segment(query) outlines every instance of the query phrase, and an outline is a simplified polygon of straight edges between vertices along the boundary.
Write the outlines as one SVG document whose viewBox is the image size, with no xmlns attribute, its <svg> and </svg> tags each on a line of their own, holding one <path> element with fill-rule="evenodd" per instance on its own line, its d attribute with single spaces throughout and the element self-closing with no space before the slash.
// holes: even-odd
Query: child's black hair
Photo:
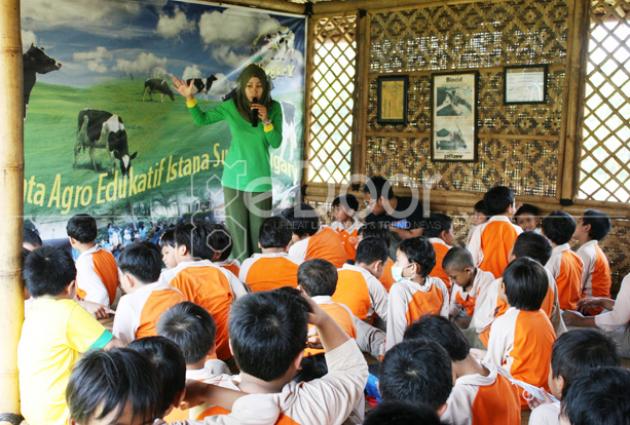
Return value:
<svg viewBox="0 0 630 425">
<path fill-rule="evenodd" d="M 207 234 L 207 238 L 206 238 L 208 246 L 213 254 L 211 260 L 216 261 L 224 261 L 228 259 L 233 247 L 233 239 L 227 227 L 224 224 L 217 223 L 213 224 L 205 224 Z"/>
<path fill-rule="evenodd" d="M 76 271 L 75 264 L 70 253 L 63 249 L 50 246 L 45 246 L 32 251 L 25 259 L 23 274 L 27 289 L 33 297 L 48 295 L 54 296 L 59 294 L 65 290 L 76 278 Z"/>
<path fill-rule="evenodd" d="M 563 211 L 553 211 L 542 220 L 542 228 L 544 235 L 556 245 L 560 245 L 570 241 L 576 229 L 576 222 L 571 215 Z"/>
<path fill-rule="evenodd" d="M 301 238 L 307 236 L 312 236 L 320 229 L 320 217 L 312 206 L 303 203 L 299 206 L 288 208 L 282 211 L 281 215 L 291 223 L 292 233 Z"/>
<path fill-rule="evenodd" d="M 561 405 L 562 414 L 570 421 L 571 425 L 630 425 L 630 384 L 630 370 L 618 367 L 602 367 L 604 368 L 589 369 L 575 378 L 562 400 Z"/>
<path fill-rule="evenodd" d="M 333 264 L 328 261 L 321 259 L 316 259 L 303 262 L 298 269 L 298 283 L 303 290 L 310 296 L 332 296 L 336 289 L 338 277 L 337 270 Z"/>
<path fill-rule="evenodd" d="M 348 193 L 346 194 L 340 195 L 334 198 L 331 205 L 332 207 L 345 206 L 354 211 L 358 211 L 359 207 L 359 203 L 357 199 L 354 195 Z"/>
<path fill-rule="evenodd" d="M 325 353 L 321 353 L 303 358 L 300 365 L 300 369 L 297 375 L 295 376 L 294 381 L 298 383 L 301 382 L 307 382 L 321 378 L 328 373 L 327 362 L 326 364 Z"/>
<path fill-rule="evenodd" d="M 436 342 L 442 346 L 448 353 L 450 358 L 454 362 L 463 360 L 468 356 L 470 349 L 470 345 L 460 329 L 452 322 L 446 318 L 436 315 L 425 315 L 407 328 L 404 334 L 404 340 L 424 338 L 424 339 Z"/>
<path fill-rule="evenodd" d="M 429 238 L 433 237 L 438 238 L 440 237 L 442 232 L 449 232 L 453 225 L 453 221 L 452 218 L 445 214 L 439 213 L 432 213 L 429 218 L 424 221 L 423 225 L 424 231 L 423 235 Z"/>
<path fill-rule="evenodd" d="M 596 240 L 601 241 L 610 232 L 611 228 L 611 221 L 609 216 L 605 213 L 598 210 L 592 209 L 587 209 L 584 213 L 582 219 L 583 225 L 590 225 L 589 236 L 591 240 Z"/>
<path fill-rule="evenodd" d="M 533 231 L 527 231 L 520 234 L 517 238 L 513 247 L 512 253 L 516 258 L 529 257 L 544 265 L 546 264 L 551 256 L 552 251 L 552 247 L 547 238 Z"/>
<path fill-rule="evenodd" d="M 122 414 L 126 405 L 130 406 L 133 417 L 142 419 L 138 423 L 146 423 L 162 416 L 166 412 L 162 408 L 162 392 L 155 368 L 147 358 L 134 350 L 126 348 L 115 348 L 108 351 L 101 350 L 89 352 L 83 356 L 75 366 L 70 376 L 66 391 L 66 398 L 71 418 L 78 423 L 85 424 L 92 420 L 101 419 L 113 412 L 116 412 L 112 423 L 116 423 Z"/>
<path fill-rule="evenodd" d="M 384 400 L 399 400 L 415 404 L 425 403 L 436 411 L 446 403 L 453 386 L 451 361 L 445 349 L 436 342 L 418 339 L 412 339 L 397 344 L 386 353 L 381 368 L 379 387 Z"/>
<path fill-rule="evenodd" d="M 565 394 L 573 380 L 580 374 L 589 369 L 608 366 L 619 366 L 619 359 L 615 343 L 608 337 L 602 333 L 594 329 L 577 329 L 562 333 L 554 343 L 552 349 L 551 368 L 553 377 L 561 376 L 564 381 L 563 394 Z"/>
<path fill-rule="evenodd" d="M 546 295 L 549 288 L 548 277 L 544 268 L 539 262 L 528 257 L 521 257 L 511 262 L 504 271 L 503 277 L 503 281 L 508 302 L 514 308 L 527 311 L 535 311 L 539 310 Z"/>
<path fill-rule="evenodd" d="M 134 350 L 146 357 L 154 367 L 156 371 L 161 384 L 162 392 L 161 408 L 165 413 L 173 405 L 177 402 L 177 397 L 182 394 L 185 388 L 186 374 L 186 363 L 181 350 L 173 341 L 161 336 L 152 336 L 133 341 L 127 347 Z"/>
<path fill-rule="evenodd" d="M 259 235 L 259 243 L 262 248 L 286 248 L 289 244 L 292 238 L 292 230 L 291 223 L 285 218 L 278 216 L 265 218 L 260 228 Z"/>
<path fill-rule="evenodd" d="M 368 413 L 362 425 L 440 425 L 441 423 L 436 411 L 425 404 L 421 403 L 412 403 L 401 401 L 385 401 L 377 406 L 376 408 Z"/>
<path fill-rule="evenodd" d="M 160 276 L 162 264 L 161 254 L 158 249 L 153 243 L 146 242 L 136 242 L 129 245 L 123 249 L 118 259 L 118 266 L 122 272 L 129 273 L 145 284 L 156 282 Z"/>
<path fill-rule="evenodd" d="M 43 244 L 42 240 L 37 230 L 36 229 L 28 228 L 24 228 L 23 237 L 23 243 L 27 243 L 36 248 L 41 247 Z"/>
<path fill-rule="evenodd" d="M 237 364 L 240 370 L 257 378 L 266 381 L 277 379 L 286 373 L 292 363 L 305 347 L 307 335 L 307 324 L 308 306 L 300 295 L 298 291 L 291 288 L 280 290 L 248 294 L 235 301 L 230 312 L 229 323 L 229 333 L 232 350 Z"/>
<path fill-rule="evenodd" d="M 391 243 L 391 233 L 387 226 L 380 222 L 373 222 L 365 224 L 358 229 L 358 235 L 361 235 L 363 238 L 374 237 L 378 238 L 383 241 L 386 245 L 389 250 Z"/>
<path fill-rule="evenodd" d="M 472 255 L 468 249 L 461 247 L 454 247 L 449 249 L 443 259 L 442 264 L 443 269 L 451 269 L 455 271 L 463 271 L 465 268 L 470 267 L 475 268 L 474 259 L 473 261 Z"/>
<path fill-rule="evenodd" d="M 175 248 L 177 245 L 175 235 L 175 228 L 174 226 L 166 229 L 161 235 L 159 240 L 160 248 L 165 248 L 163 247 L 167 246 Z"/>
<path fill-rule="evenodd" d="M 368 238 L 363 238 L 357 247 L 355 262 L 369 265 L 377 261 L 385 263 L 388 257 L 388 250 L 387 246 L 383 240 L 373 237 L 366 237 Z"/>
<path fill-rule="evenodd" d="M 198 362 L 205 358 L 215 344 L 216 329 L 216 325 L 211 315 L 203 308 L 193 303 L 187 301 L 175 305 L 162 314 L 157 325 L 158 334 L 171 340 L 181 349 L 186 364 L 193 364 Z"/>
<path fill-rule="evenodd" d="M 210 247 L 208 241 L 209 234 L 205 225 L 201 223 L 195 225 L 188 223 L 180 224 L 175 228 L 175 234 L 176 246 L 185 246 L 188 254 L 194 257 L 212 261 L 215 252 Z"/>
<path fill-rule="evenodd" d="M 520 206 L 517 210 L 514 215 L 514 217 L 518 217 L 518 216 L 523 214 L 527 214 L 531 215 L 535 217 L 539 217 L 541 215 L 541 211 L 540 208 L 534 205 L 525 203 Z"/>
<path fill-rule="evenodd" d="M 487 208 L 483 199 L 478 201 L 474 204 L 473 209 L 474 211 L 485 215 L 487 216 L 488 215 Z"/>
<path fill-rule="evenodd" d="M 95 241 L 97 236 L 97 227 L 96 220 L 88 214 L 76 214 L 68 220 L 66 228 L 67 235 L 81 243 L 89 243 Z"/>
<path fill-rule="evenodd" d="M 515 196 L 513 190 L 505 186 L 496 186 L 487 191 L 483 198 L 483 200 L 487 213 L 487 215 L 492 216 L 504 214 L 508 211 L 509 207 L 514 204 Z"/>
<path fill-rule="evenodd" d="M 382 176 L 373 176 L 369 177 L 363 187 L 363 193 L 370 193 L 376 201 L 382 196 L 389 200 L 395 197 L 392 186 L 387 179 Z"/>
<path fill-rule="evenodd" d="M 410 263 L 417 263 L 420 267 L 419 274 L 424 277 L 428 276 L 433 269 L 436 263 L 435 251 L 432 245 L 427 238 L 421 237 L 416 237 L 412 238 L 406 239 L 399 244 L 398 248 L 402 253 L 406 255 Z"/>
</svg>

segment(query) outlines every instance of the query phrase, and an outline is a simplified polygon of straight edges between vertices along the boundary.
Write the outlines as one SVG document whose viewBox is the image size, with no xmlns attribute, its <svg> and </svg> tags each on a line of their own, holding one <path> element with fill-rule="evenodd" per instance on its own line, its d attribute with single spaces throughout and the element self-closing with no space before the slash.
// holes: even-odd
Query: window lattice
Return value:
<svg viewBox="0 0 630 425">
<path fill-rule="evenodd" d="M 353 117 L 356 57 L 357 52 L 356 41 L 356 15 L 323 17 L 314 22 L 313 39 L 313 66 L 311 82 L 310 123 L 307 151 L 308 164 L 306 180 L 310 183 L 341 183 L 348 182 L 351 174 L 351 154 L 353 131 Z"/>
<path fill-rule="evenodd" d="M 630 10 L 624 0 L 592 1 L 590 32 L 586 78 L 583 132 L 583 144 L 581 152 L 578 198 L 599 201 L 630 202 L 630 64 Z"/>
</svg>

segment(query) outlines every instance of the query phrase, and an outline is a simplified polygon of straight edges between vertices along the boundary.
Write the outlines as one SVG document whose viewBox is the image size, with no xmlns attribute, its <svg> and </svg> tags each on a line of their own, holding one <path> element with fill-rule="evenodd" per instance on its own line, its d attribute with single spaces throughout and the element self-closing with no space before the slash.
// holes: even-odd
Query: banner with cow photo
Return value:
<svg viewBox="0 0 630 425">
<path fill-rule="evenodd" d="M 299 187 L 303 128 L 305 29 L 305 18 L 240 8 L 227 8 L 189 1 L 155 0 L 22 0 L 22 35 L 24 51 L 25 111 L 25 218 L 59 236 L 63 225 L 72 214 L 83 212 L 124 222 L 138 219 L 157 220 L 208 211 L 222 219 L 223 197 L 220 181 L 224 159 L 230 144 L 230 132 L 225 122 L 202 127 L 195 126 L 182 98 L 172 88 L 170 76 L 195 80 L 201 109 L 206 109 L 225 99 L 235 87 L 238 73 L 251 62 L 262 66 L 272 80 L 272 97 L 283 106 L 283 143 L 271 152 L 274 204 L 291 202 Z"/>
</svg>

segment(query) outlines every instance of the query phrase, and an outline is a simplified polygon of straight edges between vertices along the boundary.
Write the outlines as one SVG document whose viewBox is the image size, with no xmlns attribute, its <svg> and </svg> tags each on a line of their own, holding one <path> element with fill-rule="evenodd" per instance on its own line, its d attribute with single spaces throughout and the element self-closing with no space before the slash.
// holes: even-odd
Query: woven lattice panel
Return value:
<svg viewBox="0 0 630 425">
<path fill-rule="evenodd" d="M 630 6 L 627 1 L 596 1 L 592 3 L 584 108 L 583 141 L 581 153 L 578 198 L 589 199 L 601 201 L 630 202 L 630 93 Z"/>
<path fill-rule="evenodd" d="M 311 81 L 310 124 L 306 148 L 309 161 L 306 178 L 308 183 L 342 183 L 348 181 L 351 173 L 351 157 L 355 78 L 356 68 L 356 15 L 327 17 L 314 20 L 313 68 Z"/>
</svg>

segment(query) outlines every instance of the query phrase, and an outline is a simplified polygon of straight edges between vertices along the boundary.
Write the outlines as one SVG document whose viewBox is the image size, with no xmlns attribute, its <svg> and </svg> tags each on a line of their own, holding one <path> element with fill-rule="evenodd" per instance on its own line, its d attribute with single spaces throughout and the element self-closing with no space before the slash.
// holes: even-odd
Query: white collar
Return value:
<svg viewBox="0 0 630 425">
<path fill-rule="evenodd" d="M 563 243 L 565 244 L 558 245 L 552 249 L 552 255 L 555 254 L 559 254 L 565 251 L 570 251 L 571 249 L 570 245 L 567 243 Z"/>
<path fill-rule="evenodd" d="M 495 216 L 491 216 L 485 223 L 495 222 L 496 221 L 500 221 L 508 223 L 513 224 L 512 220 L 508 217 L 504 215 L 493 215 Z"/>
<path fill-rule="evenodd" d="M 100 250 L 100 248 L 98 244 L 81 253 L 77 259 L 82 257 L 90 255 Z"/>
<path fill-rule="evenodd" d="M 320 295 L 318 296 L 314 296 L 310 298 L 315 302 L 315 303 L 319 305 L 322 304 L 332 304 L 334 303 L 331 296 Z"/>
<path fill-rule="evenodd" d="M 451 248 L 451 246 L 446 243 L 443 239 L 435 237 L 428 238 L 430 243 L 435 243 L 443 245 L 449 248 Z"/>
</svg>

